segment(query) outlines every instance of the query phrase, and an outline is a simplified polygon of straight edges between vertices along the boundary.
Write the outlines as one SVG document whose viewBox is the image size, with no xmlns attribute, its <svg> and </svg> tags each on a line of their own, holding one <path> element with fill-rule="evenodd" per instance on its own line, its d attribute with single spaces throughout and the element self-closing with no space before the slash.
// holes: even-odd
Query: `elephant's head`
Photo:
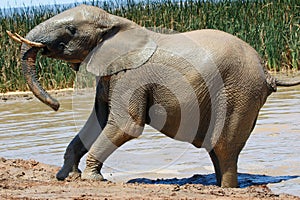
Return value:
<svg viewBox="0 0 300 200">
<path fill-rule="evenodd" d="M 105 65 L 107 65 L 107 59 L 108 52 L 103 48 L 105 41 L 111 40 L 111 38 L 115 38 L 120 41 L 125 40 L 128 35 L 124 35 L 121 37 L 115 37 L 118 35 L 123 35 L 120 33 L 135 29 L 142 29 L 131 21 L 112 15 L 97 7 L 82 5 L 63 12 L 55 16 L 40 24 L 30 31 L 25 38 L 23 38 L 17 34 L 12 34 L 8 32 L 11 37 L 16 40 L 23 43 L 21 50 L 22 67 L 25 78 L 31 90 L 36 97 L 56 111 L 59 107 L 59 102 L 48 94 L 41 86 L 36 76 L 36 69 L 35 65 L 37 52 L 41 51 L 43 56 L 64 60 L 69 62 L 74 70 L 78 70 L 81 63 L 85 60 L 89 59 L 89 63 L 97 63 L 100 68 L 101 62 L 97 57 L 107 57 L 103 60 Z M 145 40 L 147 37 L 141 35 L 141 39 L 136 41 L 141 45 L 136 47 L 138 48 L 146 44 Z M 107 75 L 119 71 L 110 69 L 110 73 L 103 73 Z M 92 51 L 94 56 L 88 56 Z M 109 66 L 106 66 L 101 66 L 103 69 Z"/>
</svg>

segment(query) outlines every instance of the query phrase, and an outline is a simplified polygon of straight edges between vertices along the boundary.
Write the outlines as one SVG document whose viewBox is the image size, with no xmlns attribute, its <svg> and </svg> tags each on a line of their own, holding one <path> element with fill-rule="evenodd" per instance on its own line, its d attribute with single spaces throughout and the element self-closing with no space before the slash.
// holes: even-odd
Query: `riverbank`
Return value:
<svg viewBox="0 0 300 200">
<path fill-rule="evenodd" d="M 284 194 L 275 194 L 265 185 L 247 187 L 242 189 L 232 188 L 222 188 L 215 186 L 206 186 L 199 184 L 187 184 L 182 186 L 170 184 L 155 184 L 125 183 L 116 183 L 108 181 L 104 182 L 94 181 L 84 181 L 77 177 L 71 177 L 64 181 L 56 181 L 55 175 L 59 168 L 57 166 L 47 165 L 33 160 L 11 159 L 0 158 L 0 199 L 152 199 L 204 199 L 234 199 L 238 200 L 251 199 L 273 199 L 271 200 L 287 199 L 300 200 L 300 198 L 295 196 Z"/>
</svg>

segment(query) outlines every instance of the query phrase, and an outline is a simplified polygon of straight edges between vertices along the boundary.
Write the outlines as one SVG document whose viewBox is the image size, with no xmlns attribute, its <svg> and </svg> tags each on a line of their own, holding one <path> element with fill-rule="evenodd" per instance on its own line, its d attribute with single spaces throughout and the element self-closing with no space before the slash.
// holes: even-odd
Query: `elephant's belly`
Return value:
<svg viewBox="0 0 300 200">
<path fill-rule="evenodd" d="M 188 101 L 181 105 L 178 100 L 174 100 L 167 103 L 164 101 L 157 102 L 149 107 L 147 115 L 147 123 L 154 128 L 167 136 L 175 139 L 180 141 L 184 141 L 192 143 L 197 139 L 197 143 L 201 143 L 203 137 L 205 137 L 208 127 L 210 121 L 206 119 L 210 112 L 205 112 L 205 115 L 201 115 L 201 112 L 198 105 Z"/>
</svg>

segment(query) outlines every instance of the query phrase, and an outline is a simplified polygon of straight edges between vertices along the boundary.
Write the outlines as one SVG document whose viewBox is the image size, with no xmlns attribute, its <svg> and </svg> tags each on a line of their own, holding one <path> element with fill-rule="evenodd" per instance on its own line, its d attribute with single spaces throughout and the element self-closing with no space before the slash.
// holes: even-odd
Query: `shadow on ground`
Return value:
<svg viewBox="0 0 300 200">
<path fill-rule="evenodd" d="M 191 184 L 214 185 L 216 185 L 216 180 L 214 172 L 213 174 L 201 175 L 193 175 L 192 177 L 186 178 L 176 179 L 178 178 L 166 179 L 161 179 L 153 180 L 145 178 L 139 178 L 133 179 L 128 181 L 128 183 L 134 183 L 155 184 L 174 184 L 178 185 Z M 297 178 L 299 178 L 300 176 L 272 176 L 262 175 L 252 174 L 240 173 L 239 172 L 238 177 L 239 186 L 242 188 L 254 185 L 263 185 L 271 183 L 279 183 L 279 182 Z"/>
</svg>

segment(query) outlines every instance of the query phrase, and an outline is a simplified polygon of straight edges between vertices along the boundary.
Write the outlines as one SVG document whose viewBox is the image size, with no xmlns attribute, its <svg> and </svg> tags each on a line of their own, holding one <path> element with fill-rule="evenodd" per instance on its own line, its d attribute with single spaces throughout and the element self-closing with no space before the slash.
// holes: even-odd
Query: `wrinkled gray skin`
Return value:
<svg viewBox="0 0 300 200">
<path fill-rule="evenodd" d="M 229 34 L 215 30 L 202 30 L 170 35 L 165 35 L 149 31 L 126 19 L 111 15 L 98 8 L 82 5 L 59 14 L 39 25 L 29 32 L 26 39 L 47 45 L 43 49 L 22 44 L 22 64 L 25 77 L 32 91 L 40 100 L 54 109 L 58 111 L 59 103 L 43 90 L 36 78 L 35 65 L 36 53 L 41 50 L 43 55 L 48 57 L 65 60 L 71 63 L 74 70 L 78 70 L 79 66 L 84 62 L 88 70 L 98 76 L 98 84 L 94 109 L 86 124 L 66 149 L 64 165 L 57 175 L 58 180 L 63 180 L 72 172 L 79 172 L 78 164 L 82 156 L 88 152 L 86 167 L 81 176 L 84 179 L 94 179 L 103 180 L 100 170 L 104 161 L 115 149 L 131 139 L 138 137 L 142 132 L 145 124 L 149 124 L 166 135 L 175 139 L 192 143 L 195 147 L 204 147 L 208 151 L 214 166 L 218 185 L 225 187 L 237 187 L 237 163 L 239 154 L 254 127 L 260 109 L 270 94 L 275 91 L 277 86 L 290 86 L 299 84 L 299 82 L 288 83 L 277 80 L 269 75 L 263 65 L 256 51 L 243 41 Z"/>
</svg>

